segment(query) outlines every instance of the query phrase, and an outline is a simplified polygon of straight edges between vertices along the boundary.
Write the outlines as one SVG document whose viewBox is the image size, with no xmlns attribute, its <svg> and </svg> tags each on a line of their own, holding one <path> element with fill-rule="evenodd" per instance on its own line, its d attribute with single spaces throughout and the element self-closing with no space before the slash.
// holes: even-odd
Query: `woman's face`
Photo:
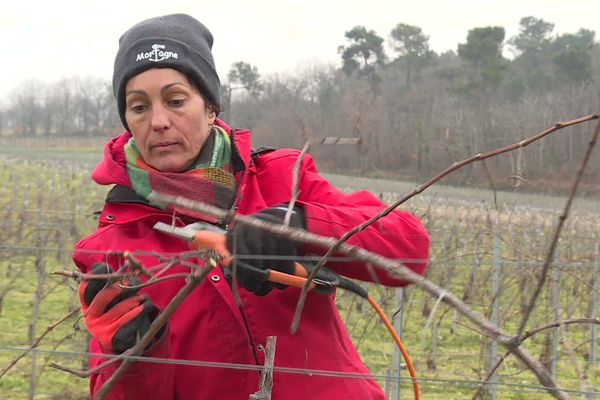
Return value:
<svg viewBox="0 0 600 400">
<path fill-rule="evenodd" d="M 203 98 L 184 74 L 174 69 L 166 68 L 152 68 L 133 77 L 127 82 L 125 90 L 126 107 L 125 118 L 138 148 L 145 162 L 152 167 L 163 172 L 179 172 L 189 168 L 199 153 L 209 134 L 209 125 L 214 122 L 216 115 L 214 111 L 209 110 Z"/>
</svg>

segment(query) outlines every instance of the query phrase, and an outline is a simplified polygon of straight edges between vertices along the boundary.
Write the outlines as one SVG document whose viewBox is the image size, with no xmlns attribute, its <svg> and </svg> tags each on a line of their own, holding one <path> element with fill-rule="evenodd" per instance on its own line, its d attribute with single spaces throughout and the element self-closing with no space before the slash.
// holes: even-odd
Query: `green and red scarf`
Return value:
<svg viewBox="0 0 600 400">
<path fill-rule="evenodd" d="M 229 209 L 234 203 L 236 191 L 236 184 L 231 165 L 231 145 L 230 138 L 224 129 L 215 125 L 212 131 L 191 168 L 185 171 L 177 173 L 163 172 L 155 169 L 147 164 L 141 155 L 132 137 L 124 147 L 126 157 L 128 174 L 134 191 L 146 200 L 152 191 L 173 196 L 181 196 L 190 200 L 206 203 L 224 209 Z M 216 218 L 205 215 L 194 211 L 170 207 L 173 211 L 195 218 L 216 222 Z"/>
</svg>

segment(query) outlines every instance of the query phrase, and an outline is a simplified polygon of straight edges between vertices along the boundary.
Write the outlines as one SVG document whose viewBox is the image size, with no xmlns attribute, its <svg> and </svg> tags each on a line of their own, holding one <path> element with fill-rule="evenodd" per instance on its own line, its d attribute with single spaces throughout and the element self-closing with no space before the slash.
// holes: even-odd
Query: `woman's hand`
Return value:
<svg viewBox="0 0 600 400">
<path fill-rule="evenodd" d="M 134 346 L 137 342 L 147 331 L 154 318 L 158 314 L 158 310 L 144 294 L 138 293 L 138 289 L 127 289 L 119 285 L 130 286 L 140 284 L 139 279 L 132 279 L 128 281 L 110 281 L 105 279 L 81 281 L 79 288 L 79 299 L 84 317 L 85 324 L 91 335 L 99 341 L 104 351 L 119 354 Z M 91 270 L 91 274 L 105 274 L 111 272 L 110 268 L 104 263 L 95 263 Z"/>
<path fill-rule="evenodd" d="M 264 281 L 264 275 L 257 273 L 268 268 L 291 274 L 294 272 L 293 258 L 298 254 L 298 247 L 296 243 L 284 237 L 273 234 L 265 230 L 244 224 L 233 224 L 227 232 L 227 246 L 233 255 L 238 265 L 237 272 L 237 280 L 242 287 L 260 296 L 266 295 L 275 287 L 283 290 L 283 286 Z M 287 205 L 280 205 L 260 211 L 251 216 L 275 224 L 283 224 L 287 209 Z M 304 215 L 301 208 L 294 207 L 289 226 L 296 228 L 305 228 Z M 253 272 L 251 268 L 244 267 L 246 264 L 260 271 Z M 275 258 L 271 256 L 279 256 L 282 258 Z"/>
</svg>

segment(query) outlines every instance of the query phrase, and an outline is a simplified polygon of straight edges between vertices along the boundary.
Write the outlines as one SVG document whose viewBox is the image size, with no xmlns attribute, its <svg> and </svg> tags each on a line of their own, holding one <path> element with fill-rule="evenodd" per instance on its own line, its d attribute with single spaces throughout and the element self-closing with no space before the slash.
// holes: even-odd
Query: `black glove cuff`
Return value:
<svg viewBox="0 0 600 400">
<path fill-rule="evenodd" d="M 269 208 L 263 210 L 257 213 L 257 216 L 264 215 L 269 215 L 277 218 L 278 222 L 282 224 L 284 222 L 286 214 L 290 206 L 286 203 L 282 203 L 282 204 Z M 298 204 L 292 208 L 292 212 L 289 225 L 290 227 L 299 228 L 305 229 L 306 225 L 305 221 L 305 217 L 303 209 Z"/>
<path fill-rule="evenodd" d="M 290 274 L 294 272 L 293 258 L 298 254 L 298 247 L 297 243 L 287 238 L 250 225 L 233 224 L 227 233 L 227 246 L 232 252 L 238 263 L 244 263 L 252 268 L 239 267 L 236 277 L 241 286 L 258 295 L 265 295 L 271 291 L 273 284 L 265 281 L 265 277 L 259 272 L 269 268 Z M 288 208 L 287 204 L 281 204 L 261 211 L 253 215 L 254 217 L 273 224 L 283 224 Z M 289 227 L 304 228 L 304 213 L 301 207 L 297 206 L 292 209 Z M 281 288 L 281 284 L 274 287 Z"/>
</svg>

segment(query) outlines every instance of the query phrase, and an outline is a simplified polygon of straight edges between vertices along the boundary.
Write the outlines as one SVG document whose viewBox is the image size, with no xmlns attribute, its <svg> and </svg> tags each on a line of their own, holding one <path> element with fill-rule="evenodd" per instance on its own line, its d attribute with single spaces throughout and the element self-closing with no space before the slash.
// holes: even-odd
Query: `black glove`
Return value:
<svg viewBox="0 0 600 400">
<path fill-rule="evenodd" d="M 294 264 L 293 257 L 297 255 L 298 251 L 297 243 L 281 236 L 276 235 L 262 229 L 242 224 L 233 224 L 229 229 L 226 236 L 228 247 L 236 259 L 238 283 L 244 288 L 260 296 L 266 295 L 272 290 L 273 286 L 283 290 L 286 286 L 275 284 L 265 281 L 263 270 L 268 269 L 276 270 L 290 274 L 294 272 Z M 251 216 L 276 224 L 283 224 L 287 209 L 287 205 L 282 205 L 263 210 Z M 303 210 L 299 207 L 294 207 L 290 220 L 289 227 L 304 228 L 305 224 Z M 247 258 L 243 256 L 280 256 L 289 257 L 289 259 L 277 259 Z"/>
<path fill-rule="evenodd" d="M 84 316 L 84 321 L 91 335 L 99 341 L 105 351 L 119 354 L 134 346 L 138 340 L 147 332 L 150 325 L 158 313 L 158 310 L 144 294 L 140 294 L 137 289 L 128 289 L 119 287 L 119 284 L 134 286 L 141 283 L 136 277 L 127 281 L 97 280 L 82 281 L 79 288 L 79 298 Z M 105 274 L 111 272 L 110 268 L 104 263 L 95 263 L 90 272 L 94 274 Z"/>
</svg>

